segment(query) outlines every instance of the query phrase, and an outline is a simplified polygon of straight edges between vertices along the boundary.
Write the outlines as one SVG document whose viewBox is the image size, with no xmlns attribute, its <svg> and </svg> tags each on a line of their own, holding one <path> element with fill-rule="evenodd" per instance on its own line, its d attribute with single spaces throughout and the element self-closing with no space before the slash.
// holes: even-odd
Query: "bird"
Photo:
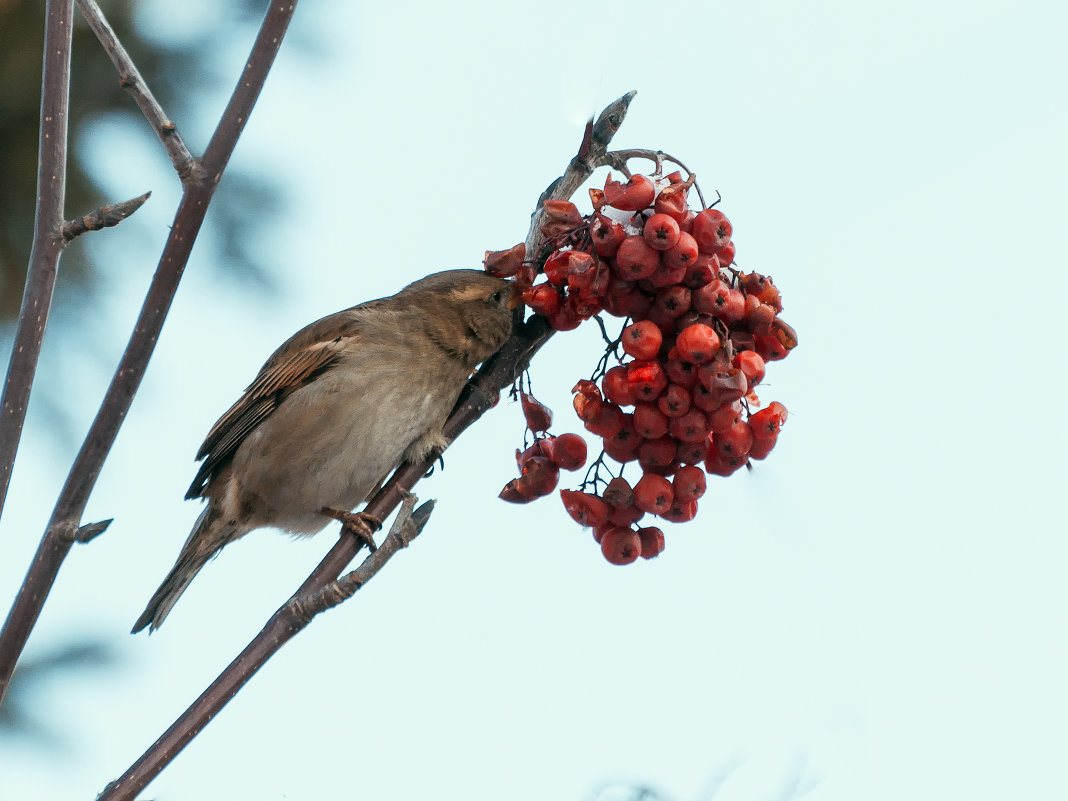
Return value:
<svg viewBox="0 0 1068 801">
<path fill-rule="evenodd" d="M 272 354 L 238 400 L 212 427 L 195 457 L 201 464 L 185 497 L 208 500 L 175 563 L 130 632 L 156 631 L 198 572 L 229 543 L 260 527 L 273 527 L 298 535 L 312 535 L 367 500 L 394 469 L 404 462 L 418 462 L 448 446 L 442 427 L 474 369 L 498 350 L 510 336 L 519 299 L 513 283 L 477 270 L 459 269 L 435 273 L 410 284 L 395 295 L 366 302 L 325 317 L 297 331 Z"/>
</svg>

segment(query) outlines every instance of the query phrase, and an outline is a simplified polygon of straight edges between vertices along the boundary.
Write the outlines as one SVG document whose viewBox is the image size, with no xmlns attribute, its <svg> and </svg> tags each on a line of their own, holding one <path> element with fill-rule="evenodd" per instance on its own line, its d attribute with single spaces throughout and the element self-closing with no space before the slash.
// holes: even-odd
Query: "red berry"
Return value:
<svg viewBox="0 0 1068 801">
<path fill-rule="evenodd" d="M 663 289 L 658 293 L 654 301 L 651 314 L 653 310 L 664 317 L 670 319 L 679 318 L 690 310 L 691 304 L 691 290 L 682 285 L 674 284 Z"/>
<path fill-rule="evenodd" d="M 703 324 L 695 324 L 687 327 L 680 332 L 676 341 L 676 347 L 681 358 L 694 364 L 706 364 L 712 360 L 720 345 L 719 338 L 711 327 Z"/>
<path fill-rule="evenodd" d="M 676 440 L 666 435 L 658 438 L 643 440 L 638 449 L 638 461 L 643 468 L 668 469 L 674 462 L 677 446 Z"/>
<path fill-rule="evenodd" d="M 691 395 L 684 387 L 670 383 L 665 390 L 657 400 L 657 406 L 662 413 L 670 418 L 680 417 L 690 411 L 691 401 Z"/>
<path fill-rule="evenodd" d="M 689 442 L 681 441 L 678 443 L 675 460 L 679 465 L 697 465 L 703 462 L 707 459 L 711 442 L 708 437 L 696 442 Z"/>
<path fill-rule="evenodd" d="M 641 235 L 630 235 L 619 246 L 613 263 L 616 274 L 621 278 L 633 281 L 648 277 L 656 271 L 660 264 L 659 252 L 651 248 Z"/>
<path fill-rule="evenodd" d="M 659 408 L 659 404 L 647 403 L 637 403 L 633 415 L 633 423 L 636 432 L 644 439 L 655 439 L 667 434 L 669 423 L 669 417 Z"/>
<path fill-rule="evenodd" d="M 748 456 L 738 456 L 721 453 L 714 448 L 710 450 L 709 457 L 705 464 L 706 473 L 723 476 L 729 476 L 746 464 Z"/>
<path fill-rule="evenodd" d="M 617 365 L 607 371 L 602 380 L 601 387 L 606 399 L 621 406 L 634 406 L 635 400 L 630 388 L 627 366 Z"/>
<path fill-rule="evenodd" d="M 676 356 L 668 359 L 664 365 L 665 373 L 670 383 L 679 385 L 688 389 L 693 387 L 698 381 L 696 366 L 691 363 L 681 359 Z"/>
<path fill-rule="evenodd" d="M 773 402 L 765 408 L 750 415 L 749 422 L 755 439 L 772 439 L 776 438 L 787 417 L 787 410 L 780 402 Z"/>
<path fill-rule="evenodd" d="M 560 291 L 549 283 L 544 283 L 528 287 L 522 291 L 522 300 L 534 313 L 549 317 L 560 309 L 562 302 Z"/>
<path fill-rule="evenodd" d="M 753 444 L 747 458 L 761 460 L 766 458 L 774 447 L 777 441 L 777 436 L 760 439 L 754 438 Z"/>
<path fill-rule="evenodd" d="M 572 490 L 561 490 L 560 495 L 566 510 L 571 517 L 582 526 L 600 526 L 607 522 L 609 510 L 608 505 L 601 499 L 591 494 Z"/>
<path fill-rule="evenodd" d="M 585 428 L 591 432 L 603 438 L 609 438 L 615 435 L 622 429 L 624 422 L 624 414 L 618 405 L 608 402 L 601 402 L 596 414 L 590 419 L 584 419 Z"/>
<path fill-rule="evenodd" d="M 648 219 L 644 225 L 643 234 L 644 239 L 654 250 L 665 251 L 677 244 L 680 238 L 681 233 L 678 222 L 671 216 L 665 213 L 657 213 Z"/>
<path fill-rule="evenodd" d="M 632 414 L 624 414 L 623 426 L 614 436 L 603 440 L 603 451 L 613 459 L 621 463 L 626 463 L 637 459 L 637 449 L 643 440 L 634 427 Z"/>
<path fill-rule="evenodd" d="M 581 324 L 582 318 L 576 314 L 571 306 L 564 304 L 555 312 L 548 315 L 549 324 L 555 331 L 566 331 L 575 329 Z"/>
<path fill-rule="evenodd" d="M 595 221 L 591 225 L 591 234 L 595 251 L 600 258 L 614 258 L 620 245 L 627 235 L 622 225 L 598 212 L 595 217 Z"/>
<path fill-rule="evenodd" d="M 700 442 L 708 436 L 710 428 L 707 418 L 699 409 L 693 408 L 682 415 L 671 419 L 669 426 L 669 432 L 675 439 L 688 442 Z"/>
<path fill-rule="evenodd" d="M 732 456 L 738 458 L 743 458 L 748 454 L 754 439 L 752 429 L 747 422 L 741 421 L 722 433 L 713 434 L 713 441 L 715 449 L 725 456 Z"/>
<path fill-rule="evenodd" d="M 683 501 L 698 500 L 706 492 L 706 480 L 704 470 L 694 465 L 688 465 L 678 468 L 673 480 L 673 494 L 675 499 Z"/>
<path fill-rule="evenodd" d="M 721 266 L 729 266 L 734 262 L 735 254 L 735 246 L 733 242 L 729 242 L 725 245 L 715 249 L 715 254 L 719 259 Z"/>
<path fill-rule="evenodd" d="M 676 523 L 681 523 L 691 521 L 696 517 L 698 505 L 696 500 L 683 501 L 675 500 L 668 509 L 659 515 L 664 519 Z"/>
<path fill-rule="evenodd" d="M 674 499 L 672 484 L 666 477 L 653 474 L 646 474 L 634 485 L 634 504 L 643 511 L 654 514 L 660 514 L 669 508 Z"/>
<path fill-rule="evenodd" d="M 642 550 L 640 538 L 637 532 L 622 526 L 615 526 L 604 533 L 600 543 L 603 555 L 611 564 L 622 565 L 629 564 L 637 560 Z"/>
<path fill-rule="evenodd" d="M 653 203 L 655 192 L 654 183 L 646 176 L 638 174 L 632 176 L 625 185 L 608 177 L 604 189 L 604 196 L 607 203 L 617 209 L 624 211 L 638 211 L 644 209 Z"/>
<path fill-rule="evenodd" d="M 571 250 L 556 250 L 546 259 L 543 269 L 547 279 L 552 285 L 559 287 L 566 286 Z"/>
<path fill-rule="evenodd" d="M 735 401 L 722 404 L 715 409 L 709 416 L 709 421 L 711 429 L 713 433 L 722 433 L 734 425 L 741 420 L 741 416 L 742 408 L 739 402 Z"/>
<path fill-rule="evenodd" d="M 655 324 L 648 320 L 641 320 L 625 328 L 622 333 L 621 343 L 624 351 L 636 359 L 641 360 L 648 360 L 655 359 L 660 349 L 662 342 L 662 334 Z"/>
<path fill-rule="evenodd" d="M 645 559 L 650 559 L 654 558 L 664 551 L 665 544 L 664 535 L 661 529 L 654 527 L 647 527 L 638 529 L 638 533 L 641 545 L 641 556 Z"/>
<path fill-rule="evenodd" d="M 765 377 L 765 363 L 761 356 L 753 351 L 745 350 L 736 354 L 732 362 L 733 366 L 741 370 L 746 377 L 749 391 L 750 391 Z"/>
<path fill-rule="evenodd" d="M 789 352 L 774 334 L 768 335 L 754 335 L 755 351 L 766 361 L 774 361 L 784 359 Z"/>
<path fill-rule="evenodd" d="M 635 398 L 640 401 L 654 401 L 666 387 L 668 382 L 660 363 L 652 360 L 636 360 L 628 364 L 628 378 L 631 390 Z"/>
<path fill-rule="evenodd" d="M 684 270 L 697 262 L 699 251 L 698 244 L 692 235 L 682 232 L 677 242 L 669 249 L 664 251 L 663 256 L 664 263 L 673 268 L 680 268 Z"/>
<path fill-rule="evenodd" d="M 566 433 L 552 439 L 548 447 L 548 456 L 559 468 L 571 471 L 579 469 L 585 464 L 587 457 L 587 445 L 584 439 L 576 433 Z"/>
<path fill-rule="evenodd" d="M 723 281 L 716 279 L 692 293 L 692 307 L 698 311 L 719 316 L 728 308 L 730 293 L 730 289 Z"/>
<path fill-rule="evenodd" d="M 697 213 L 693 223 L 693 235 L 700 249 L 707 252 L 712 252 L 724 247 L 729 243 L 732 235 L 732 226 L 724 214 L 716 209 L 710 208 Z M 731 260 L 724 260 L 722 264 L 729 264 Z"/>
</svg>

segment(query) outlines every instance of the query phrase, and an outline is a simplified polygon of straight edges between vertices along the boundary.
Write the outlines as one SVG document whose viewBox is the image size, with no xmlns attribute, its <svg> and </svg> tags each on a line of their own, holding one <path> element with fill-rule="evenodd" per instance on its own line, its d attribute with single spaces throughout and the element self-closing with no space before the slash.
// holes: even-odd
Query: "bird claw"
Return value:
<svg viewBox="0 0 1068 801">
<path fill-rule="evenodd" d="M 362 512 L 355 513 L 324 507 L 320 513 L 342 523 L 342 530 L 355 536 L 373 552 L 377 551 L 377 546 L 374 541 L 373 534 L 382 528 L 383 522 L 372 515 Z"/>
</svg>

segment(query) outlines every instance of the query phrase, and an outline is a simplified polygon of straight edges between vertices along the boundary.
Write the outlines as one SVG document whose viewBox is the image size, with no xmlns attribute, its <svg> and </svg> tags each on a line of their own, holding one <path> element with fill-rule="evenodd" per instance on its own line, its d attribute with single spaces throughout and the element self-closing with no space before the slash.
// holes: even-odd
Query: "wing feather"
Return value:
<svg viewBox="0 0 1068 801">
<path fill-rule="evenodd" d="M 229 462 L 246 437 L 283 403 L 288 396 L 337 364 L 343 351 L 350 346 L 352 339 L 359 336 L 361 311 L 380 302 L 374 301 L 326 317 L 302 329 L 276 350 L 238 400 L 216 423 L 209 432 L 196 457 L 203 460 L 185 498 L 201 497 L 214 475 Z"/>
</svg>

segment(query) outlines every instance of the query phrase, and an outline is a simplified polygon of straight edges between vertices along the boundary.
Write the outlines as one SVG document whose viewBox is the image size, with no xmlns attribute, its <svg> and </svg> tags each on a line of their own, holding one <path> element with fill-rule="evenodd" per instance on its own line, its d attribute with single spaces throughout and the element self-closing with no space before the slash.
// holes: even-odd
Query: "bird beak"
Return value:
<svg viewBox="0 0 1068 801">
<path fill-rule="evenodd" d="M 507 309 L 514 311 L 522 302 L 522 290 L 516 282 L 512 282 L 511 294 L 507 304 Z"/>
</svg>

